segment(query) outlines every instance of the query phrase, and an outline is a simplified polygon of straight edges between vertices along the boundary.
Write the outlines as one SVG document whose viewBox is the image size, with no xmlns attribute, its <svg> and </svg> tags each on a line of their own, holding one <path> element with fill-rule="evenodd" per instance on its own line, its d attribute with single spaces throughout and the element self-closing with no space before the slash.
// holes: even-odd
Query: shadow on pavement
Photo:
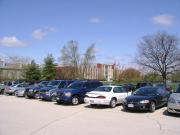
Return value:
<svg viewBox="0 0 180 135">
<path fill-rule="evenodd" d="M 169 113 L 166 109 L 163 113 L 163 115 L 170 117 L 180 118 L 180 114 Z"/>
<path fill-rule="evenodd" d="M 107 105 L 86 105 L 85 108 L 94 109 L 109 109 L 111 108 Z M 121 105 L 116 105 L 115 109 L 116 108 L 120 106 Z M 113 109 L 113 108 L 112 107 L 112 109 Z"/>
<path fill-rule="evenodd" d="M 73 105 L 69 103 L 60 103 L 54 102 L 54 105 L 63 106 L 71 107 L 74 106 L 72 107 L 79 106 L 83 103 L 81 103 L 77 105 Z"/>
<path fill-rule="evenodd" d="M 138 114 L 150 113 L 149 111 L 139 110 L 124 110 L 122 107 L 121 111 L 123 112 L 130 113 L 140 113 Z"/>
</svg>

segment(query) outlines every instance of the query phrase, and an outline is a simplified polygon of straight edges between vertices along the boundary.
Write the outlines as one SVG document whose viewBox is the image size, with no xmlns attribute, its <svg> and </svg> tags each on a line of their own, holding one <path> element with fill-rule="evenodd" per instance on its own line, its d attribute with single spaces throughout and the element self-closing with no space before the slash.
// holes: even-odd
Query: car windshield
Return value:
<svg viewBox="0 0 180 135">
<path fill-rule="evenodd" d="M 47 86 L 57 86 L 59 83 L 59 81 L 50 81 Z"/>
<path fill-rule="evenodd" d="M 99 87 L 94 90 L 94 91 L 103 92 L 110 92 L 112 89 L 112 87 L 106 87 L 102 86 L 104 87 Z"/>
<path fill-rule="evenodd" d="M 144 96 L 151 96 L 156 94 L 157 90 L 157 88 L 141 88 L 137 90 L 133 93 L 133 95 Z"/>
<path fill-rule="evenodd" d="M 180 88 L 179 86 L 175 92 L 176 93 L 180 93 Z"/>
<path fill-rule="evenodd" d="M 72 83 L 66 88 L 75 89 L 82 88 L 83 83 L 81 82 L 74 82 L 76 83 Z"/>
</svg>

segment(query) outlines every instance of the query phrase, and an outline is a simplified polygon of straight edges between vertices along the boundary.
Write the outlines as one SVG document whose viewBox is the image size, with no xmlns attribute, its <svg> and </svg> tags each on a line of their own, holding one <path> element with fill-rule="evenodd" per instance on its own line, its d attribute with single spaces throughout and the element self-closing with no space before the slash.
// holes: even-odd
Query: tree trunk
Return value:
<svg viewBox="0 0 180 135">
<path fill-rule="evenodd" d="M 165 87 L 167 87 L 167 77 L 166 73 L 162 73 L 163 82 Z"/>
</svg>

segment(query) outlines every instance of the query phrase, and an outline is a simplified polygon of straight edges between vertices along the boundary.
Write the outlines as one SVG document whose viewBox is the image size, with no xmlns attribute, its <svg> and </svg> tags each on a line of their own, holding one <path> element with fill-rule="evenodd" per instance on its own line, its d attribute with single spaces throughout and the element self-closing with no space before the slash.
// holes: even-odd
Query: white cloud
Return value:
<svg viewBox="0 0 180 135">
<path fill-rule="evenodd" d="M 155 25 L 156 24 L 164 26 L 169 26 L 173 25 L 174 21 L 174 17 L 170 15 L 164 14 L 161 15 L 152 17 L 152 21 Z"/>
<path fill-rule="evenodd" d="M 93 17 L 89 19 L 89 22 L 92 23 L 98 24 L 102 22 L 101 18 L 97 17 Z"/>
<path fill-rule="evenodd" d="M 18 39 L 14 36 L 10 37 L 6 37 L 0 38 L 0 46 L 11 47 L 22 47 L 26 46 L 26 43 Z"/>
<path fill-rule="evenodd" d="M 48 34 L 56 31 L 57 30 L 53 27 L 49 27 L 45 29 L 38 29 L 34 30 L 32 34 L 35 39 L 40 40 L 44 39 Z"/>
<path fill-rule="evenodd" d="M 38 40 L 42 40 L 47 34 L 47 32 L 46 32 L 41 29 L 37 29 L 35 30 L 34 30 L 32 35 L 33 35 L 34 38 Z"/>
</svg>

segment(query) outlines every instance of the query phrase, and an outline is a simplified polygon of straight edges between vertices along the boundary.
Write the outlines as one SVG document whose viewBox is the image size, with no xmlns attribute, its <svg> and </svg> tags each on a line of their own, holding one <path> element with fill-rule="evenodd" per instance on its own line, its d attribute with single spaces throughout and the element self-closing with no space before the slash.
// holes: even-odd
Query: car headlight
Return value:
<svg viewBox="0 0 180 135">
<path fill-rule="evenodd" d="M 48 95 L 51 93 L 48 91 L 46 91 L 45 94 Z"/>
<path fill-rule="evenodd" d="M 168 103 L 172 103 L 175 104 L 176 102 L 174 98 L 170 97 L 168 101 Z"/>
<path fill-rule="evenodd" d="M 70 94 L 72 93 L 69 92 L 65 93 L 66 98 L 67 97 L 70 97 L 72 95 Z"/>
<path fill-rule="evenodd" d="M 141 103 L 149 103 L 149 100 L 143 100 L 141 101 L 139 102 Z"/>
<path fill-rule="evenodd" d="M 33 89 L 29 89 L 30 92 L 33 92 Z"/>
</svg>

